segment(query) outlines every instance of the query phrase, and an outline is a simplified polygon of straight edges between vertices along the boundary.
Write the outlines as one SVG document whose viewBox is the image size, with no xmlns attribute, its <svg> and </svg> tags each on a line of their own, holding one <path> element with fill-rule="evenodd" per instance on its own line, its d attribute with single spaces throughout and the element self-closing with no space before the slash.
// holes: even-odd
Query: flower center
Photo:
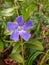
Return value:
<svg viewBox="0 0 49 65">
<path fill-rule="evenodd" d="M 21 31 L 22 29 L 22 27 L 20 26 L 18 26 L 18 30 Z"/>
</svg>

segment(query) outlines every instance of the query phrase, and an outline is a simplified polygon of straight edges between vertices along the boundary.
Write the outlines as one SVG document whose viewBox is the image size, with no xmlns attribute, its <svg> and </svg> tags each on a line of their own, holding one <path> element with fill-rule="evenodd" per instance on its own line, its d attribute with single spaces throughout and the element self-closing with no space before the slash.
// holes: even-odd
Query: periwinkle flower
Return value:
<svg viewBox="0 0 49 65">
<path fill-rule="evenodd" d="M 18 41 L 19 39 L 19 34 L 21 37 L 22 38 L 26 41 L 28 41 L 31 36 L 31 34 L 25 30 L 28 30 L 34 27 L 33 26 L 33 25 L 31 20 L 29 20 L 25 23 L 24 24 L 24 20 L 22 16 L 18 16 L 16 19 L 16 23 L 12 22 L 8 22 L 7 27 L 8 27 L 8 31 L 14 30 L 13 31 L 13 32 L 10 37 L 10 39 L 15 40 L 13 41 Z"/>
</svg>

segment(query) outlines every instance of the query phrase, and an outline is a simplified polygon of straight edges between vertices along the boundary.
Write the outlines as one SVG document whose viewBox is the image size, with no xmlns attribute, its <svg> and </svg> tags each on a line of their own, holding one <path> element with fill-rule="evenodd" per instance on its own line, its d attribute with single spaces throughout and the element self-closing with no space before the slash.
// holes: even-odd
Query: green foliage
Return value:
<svg viewBox="0 0 49 65">
<path fill-rule="evenodd" d="M 0 51 L 1 53 L 4 49 L 4 45 L 2 41 L 0 39 Z"/>
<path fill-rule="evenodd" d="M 31 49 L 42 51 L 44 50 L 43 46 L 41 42 L 35 39 L 30 39 L 29 41 L 25 43 L 26 45 L 26 47 L 33 48 Z"/>
<path fill-rule="evenodd" d="M 7 55 L 11 58 L 17 61 L 19 65 L 22 65 L 24 61 L 22 55 L 22 47 L 20 41 L 19 42 L 15 42 L 11 40 L 10 39 L 10 35 L 11 35 L 13 31 L 9 32 L 7 29 L 7 22 L 11 21 L 14 22 L 16 17 L 20 15 L 22 15 L 24 18 L 24 22 L 25 22 L 30 19 L 34 24 L 34 28 L 29 31 L 32 35 L 30 40 L 26 41 L 28 42 L 23 41 L 24 43 L 24 53 L 25 61 L 26 65 L 45 65 L 49 65 L 49 0 L 0 0 L 0 53 L 2 54 L 3 52 L 3 57 L 8 51 L 8 54 Z M 10 48 L 10 43 L 12 43 L 12 45 Z M 39 64 L 38 63 L 37 61 L 39 61 Z M 6 53 L 5 51 L 6 49 Z M 3 58 L 4 60 L 4 57 Z"/>
<path fill-rule="evenodd" d="M 20 53 L 21 51 L 21 45 L 19 43 L 15 43 L 13 46 L 12 54 L 13 53 Z"/>
<path fill-rule="evenodd" d="M 42 65 L 47 58 L 48 57 L 49 59 L 48 51 L 49 53 L 49 49 L 47 52 L 43 57 L 40 63 L 40 65 Z"/>
<path fill-rule="evenodd" d="M 30 4 L 27 8 L 23 8 L 22 10 L 22 14 L 24 18 L 24 21 L 27 21 L 33 13 L 35 8 L 35 5 L 34 4 Z"/>
<path fill-rule="evenodd" d="M 23 59 L 21 55 L 16 53 L 14 53 L 9 56 L 18 62 L 21 63 L 23 63 Z"/>
<path fill-rule="evenodd" d="M 39 55 L 43 53 L 44 52 L 37 51 L 32 54 L 30 56 L 27 62 L 27 65 L 32 65 L 32 64 L 37 57 Z"/>
</svg>

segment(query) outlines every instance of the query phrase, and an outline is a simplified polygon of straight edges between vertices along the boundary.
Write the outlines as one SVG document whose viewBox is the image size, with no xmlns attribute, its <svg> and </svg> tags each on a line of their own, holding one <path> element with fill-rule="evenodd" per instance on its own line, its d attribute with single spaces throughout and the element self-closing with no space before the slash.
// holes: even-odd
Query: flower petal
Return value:
<svg viewBox="0 0 49 65">
<path fill-rule="evenodd" d="M 19 39 L 19 33 L 16 29 L 16 31 L 14 31 L 10 37 L 10 39 L 15 40 L 13 41 L 18 41 Z"/>
<path fill-rule="evenodd" d="M 23 32 L 20 32 L 20 36 L 26 41 L 28 41 L 31 36 L 31 34 L 25 31 L 21 31 Z"/>
<path fill-rule="evenodd" d="M 18 28 L 18 24 L 17 26 L 16 24 L 12 22 L 8 22 L 7 25 L 9 31 L 14 30 Z"/>
<path fill-rule="evenodd" d="M 31 20 L 28 20 L 23 26 L 23 30 L 28 30 L 32 28 L 33 28 L 34 25 L 33 25 Z"/>
<path fill-rule="evenodd" d="M 16 19 L 16 22 L 20 25 L 18 26 L 22 26 L 24 23 L 23 17 L 22 16 L 18 16 Z"/>
</svg>

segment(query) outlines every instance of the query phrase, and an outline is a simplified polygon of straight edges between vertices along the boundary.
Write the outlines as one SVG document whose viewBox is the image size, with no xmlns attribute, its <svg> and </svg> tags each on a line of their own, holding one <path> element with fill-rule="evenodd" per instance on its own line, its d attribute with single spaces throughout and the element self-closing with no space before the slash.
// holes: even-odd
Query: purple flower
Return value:
<svg viewBox="0 0 49 65">
<path fill-rule="evenodd" d="M 32 35 L 28 32 L 25 31 L 28 30 L 32 28 L 33 26 L 32 22 L 33 21 L 29 20 L 25 23 L 24 24 L 24 20 L 22 16 L 18 16 L 16 19 L 16 23 L 12 22 L 8 22 L 7 27 L 8 25 L 8 31 L 14 30 L 13 31 L 13 32 L 11 36 L 10 35 L 10 39 L 15 40 L 13 41 L 18 41 L 19 39 L 19 35 L 26 41 L 28 41 L 31 36 Z"/>
</svg>

